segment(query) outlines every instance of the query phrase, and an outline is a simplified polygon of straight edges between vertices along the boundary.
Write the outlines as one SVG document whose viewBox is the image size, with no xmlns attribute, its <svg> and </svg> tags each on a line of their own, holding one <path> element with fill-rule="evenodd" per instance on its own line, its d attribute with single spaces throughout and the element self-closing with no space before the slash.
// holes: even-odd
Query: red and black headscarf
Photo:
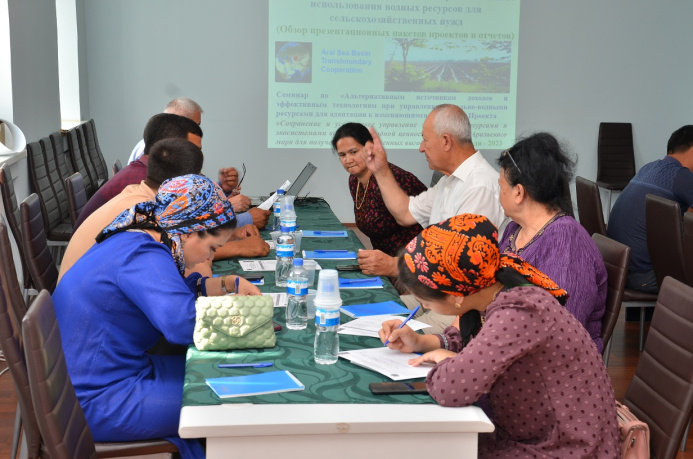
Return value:
<svg viewBox="0 0 693 459">
<path fill-rule="evenodd" d="M 531 283 L 544 289 L 553 295 L 561 304 L 565 304 L 568 294 L 546 275 L 519 257 L 508 254 L 501 254 L 499 250 L 497 229 L 485 216 L 471 214 L 462 214 L 424 229 L 418 236 L 408 243 L 402 256 L 409 271 L 414 274 L 419 282 L 434 290 L 456 296 L 465 296 L 497 283 L 497 273 L 504 268 L 511 268 L 522 276 L 527 284 Z"/>
</svg>

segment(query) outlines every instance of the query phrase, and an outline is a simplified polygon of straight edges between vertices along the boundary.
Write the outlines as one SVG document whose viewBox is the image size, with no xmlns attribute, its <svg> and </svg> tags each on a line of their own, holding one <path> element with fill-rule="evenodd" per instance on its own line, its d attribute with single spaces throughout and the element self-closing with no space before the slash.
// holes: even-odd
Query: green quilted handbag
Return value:
<svg viewBox="0 0 693 459">
<path fill-rule="evenodd" d="M 272 321 L 274 309 L 273 301 L 271 296 L 221 296 L 217 297 L 198 297 L 196 304 L 196 322 L 193 336 L 195 345 L 198 350 L 225 350 L 275 347 L 276 338 Z"/>
</svg>

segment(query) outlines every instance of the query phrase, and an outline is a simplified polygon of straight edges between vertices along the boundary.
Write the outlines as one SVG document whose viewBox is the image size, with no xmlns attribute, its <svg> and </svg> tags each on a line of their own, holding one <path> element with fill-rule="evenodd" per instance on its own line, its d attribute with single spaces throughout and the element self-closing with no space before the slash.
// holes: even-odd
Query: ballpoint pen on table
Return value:
<svg viewBox="0 0 693 459">
<path fill-rule="evenodd" d="M 239 284 L 240 276 L 237 276 L 235 280 L 235 293 L 238 294 L 239 292 Z"/>
<path fill-rule="evenodd" d="M 344 231 L 313 231 L 314 234 L 335 234 L 339 235 L 344 234 Z"/>
<path fill-rule="evenodd" d="M 340 279 L 340 284 L 348 284 L 367 283 L 376 283 L 381 280 L 378 276 L 373 278 L 359 279 Z"/>
<path fill-rule="evenodd" d="M 273 362 L 262 362 L 258 363 L 246 363 L 224 364 L 219 364 L 217 368 L 263 368 L 273 366 Z"/>
<path fill-rule="evenodd" d="M 315 253 L 347 253 L 348 251 L 349 250 L 343 249 L 334 249 L 330 250 L 326 249 L 324 250 L 314 250 Z"/>
<path fill-rule="evenodd" d="M 400 325 L 397 329 L 401 329 L 405 325 L 406 325 L 408 321 L 412 319 L 416 313 L 417 313 L 421 306 L 419 304 Z M 389 342 L 389 337 L 384 343 L 386 346 Z"/>
</svg>

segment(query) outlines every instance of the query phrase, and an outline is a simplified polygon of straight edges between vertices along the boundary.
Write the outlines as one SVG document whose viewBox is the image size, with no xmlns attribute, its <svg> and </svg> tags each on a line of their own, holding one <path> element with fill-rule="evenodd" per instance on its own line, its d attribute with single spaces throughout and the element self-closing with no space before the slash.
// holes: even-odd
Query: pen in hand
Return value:
<svg viewBox="0 0 693 459">
<path fill-rule="evenodd" d="M 239 284 L 240 276 L 237 276 L 235 280 L 235 293 L 238 294 L 239 292 Z"/>
<path fill-rule="evenodd" d="M 405 325 L 406 325 L 408 321 L 412 319 L 414 316 L 419 310 L 421 306 L 419 304 L 400 325 L 397 329 L 401 329 Z M 385 341 L 384 345 L 390 344 L 389 343 L 389 338 Z"/>
</svg>

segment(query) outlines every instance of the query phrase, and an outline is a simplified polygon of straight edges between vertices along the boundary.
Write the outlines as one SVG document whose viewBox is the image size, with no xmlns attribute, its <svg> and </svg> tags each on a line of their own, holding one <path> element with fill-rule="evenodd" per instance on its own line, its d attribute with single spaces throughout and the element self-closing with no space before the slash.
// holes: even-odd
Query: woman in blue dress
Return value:
<svg viewBox="0 0 693 459">
<path fill-rule="evenodd" d="M 164 437 L 178 445 L 182 457 L 205 457 L 198 441 L 180 439 L 177 435 L 184 380 L 184 355 L 154 355 L 147 352 L 162 336 L 170 343 L 184 345 L 192 344 L 196 298 L 201 295 L 220 295 L 235 290 L 236 275 L 208 279 L 196 273 L 183 277 L 186 264 L 191 266 L 207 259 L 228 240 L 236 222 L 232 208 L 220 187 L 209 179 L 196 175 L 188 175 L 164 181 L 154 201 L 141 203 L 121 213 L 97 238 L 97 242 L 63 277 L 53 296 L 69 373 L 95 441 L 129 441 Z M 258 288 L 241 278 L 237 294 L 260 294 Z"/>
</svg>

